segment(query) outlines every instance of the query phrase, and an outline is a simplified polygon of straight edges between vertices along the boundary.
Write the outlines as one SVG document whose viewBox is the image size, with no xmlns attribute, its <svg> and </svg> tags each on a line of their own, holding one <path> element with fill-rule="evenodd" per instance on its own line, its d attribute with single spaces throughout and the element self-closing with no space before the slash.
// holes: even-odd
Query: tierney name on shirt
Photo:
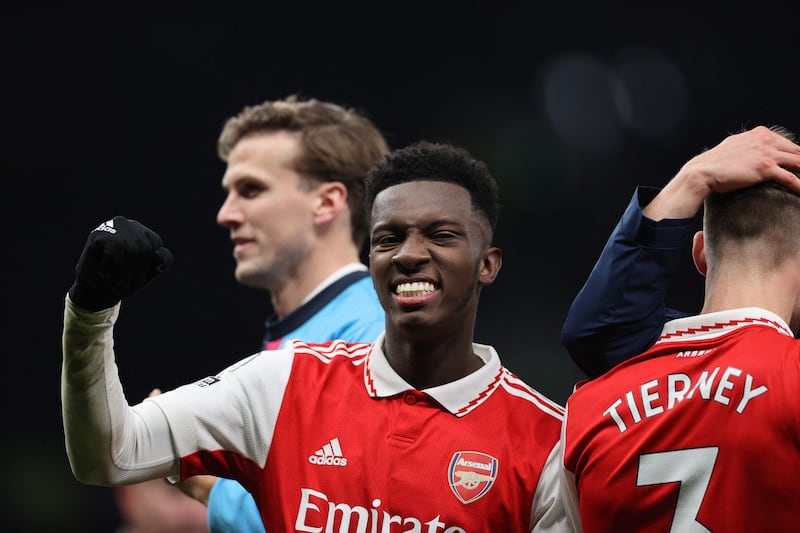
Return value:
<svg viewBox="0 0 800 533">
<path fill-rule="evenodd" d="M 673 408 L 681 401 L 695 399 L 716 402 L 720 404 L 734 406 L 737 413 L 742 414 L 751 400 L 767 392 L 768 388 L 764 385 L 755 386 L 753 375 L 731 366 L 725 368 L 717 367 L 710 371 L 705 369 L 699 376 L 693 376 L 683 373 L 672 374 L 643 383 L 638 389 L 631 390 L 615 400 L 610 407 L 603 412 L 603 416 L 609 416 L 617 426 L 620 432 L 626 431 L 630 423 L 638 424 L 643 420 L 657 416 Z M 737 402 L 732 403 L 732 398 L 740 398 Z"/>
</svg>

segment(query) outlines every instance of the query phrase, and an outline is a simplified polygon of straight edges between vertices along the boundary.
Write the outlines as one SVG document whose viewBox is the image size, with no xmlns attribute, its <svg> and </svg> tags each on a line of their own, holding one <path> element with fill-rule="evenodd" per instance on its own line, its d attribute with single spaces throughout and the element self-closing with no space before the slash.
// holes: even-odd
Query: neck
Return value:
<svg viewBox="0 0 800 533">
<path fill-rule="evenodd" d="M 706 280 L 706 294 L 702 312 L 707 313 L 745 307 L 760 307 L 776 314 L 785 320 L 794 331 L 797 325 L 793 323 L 796 305 L 800 296 L 800 275 L 797 274 L 797 262 L 784 262 L 781 266 L 772 269 L 734 268 L 721 269 L 717 272 L 710 272 Z"/>
<path fill-rule="evenodd" d="M 279 286 L 269 289 L 274 311 L 278 317 L 282 318 L 299 308 L 303 302 L 324 280 L 343 267 L 360 261 L 357 248 L 351 243 L 350 247 L 344 246 L 335 251 L 326 247 L 317 250 L 296 267 L 290 274 Z"/>
<path fill-rule="evenodd" d="M 433 336 L 416 335 L 412 334 L 405 335 L 387 325 L 383 349 L 388 362 L 400 376 L 417 390 L 421 390 L 445 384 L 462 378 L 479 369 L 485 362 L 473 352 L 471 328 L 466 334 L 449 335 L 439 332 Z M 448 339 L 444 343 L 441 339 Z"/>
</svg>

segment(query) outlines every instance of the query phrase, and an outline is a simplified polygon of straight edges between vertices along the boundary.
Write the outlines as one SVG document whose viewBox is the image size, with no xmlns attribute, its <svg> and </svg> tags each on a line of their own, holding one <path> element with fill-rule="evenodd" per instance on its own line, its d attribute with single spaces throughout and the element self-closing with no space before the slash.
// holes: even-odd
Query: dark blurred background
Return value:
<svg viewBox="0 0 800 533">
<path fill-rule="evenodd" d="M 72 478 L 64 451 L 59 392 L 63 299 L 87 233 L 101 221 L 118 214 L 139 219 L 159 232 L 176 257 L 171 270 L 147 290 L 127 301 L 116 331 L 119 366 L 129 399 L 139 401 L 154 387 L 168 388 L 211 374 L 257 349 L 269 307 L 267 295 L 236 285 L 228 233 L 215 225 L 215 214 L 223 198 L 220 182 L 224 167 L 215 154 L 216 138 L 225 119 L 247 105 L 297 92 L 364 109 L 397 148 L 418 139 L 454 142 L 488 163 L 500 183 L 503 208 L 496 241 L 505 251 L 503 272 L 494 286 L 484 291 L 477 340 L 496 345 L 507 366 L 551 398 L 563 403 L 580 373 L 558 342 L 564 315 L 638 183 L 660 187 L 692 156 L 744 127 L 778 123 L 799 132 L 797 9 L 790 4 L 703 7 L 668 4 L 634 8 L 598 3 L 530 3 L 524 8 L 503 2 L 464 2 L 447 6 L 431 2 L 353 8 L 337 3 L 291 7 L 95 10 L 6 7 L 0 22 L 2 68 L 2 168 L 6 204 L 2 253 L 4 312 L 3 328 L 5 376 L 0 464 L 4 487 L 0 505 L 3 529 L 13 531 L 113 531 L 118 521 L 109 490 L 84 486 Z M 703 283 L 686 255 L 668 303 L 688 311 L 699 310 Z"/>
</svg>

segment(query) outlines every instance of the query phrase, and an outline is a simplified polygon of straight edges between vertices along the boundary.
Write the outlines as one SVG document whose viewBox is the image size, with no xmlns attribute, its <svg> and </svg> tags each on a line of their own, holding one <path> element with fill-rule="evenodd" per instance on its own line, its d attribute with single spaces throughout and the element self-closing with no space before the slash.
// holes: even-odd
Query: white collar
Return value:
<svg viewBox="0 0 800 533">
<path fill-rule="evenodd" d="M 768 326 L 790 337 L 795 336 L 784 320 L 773 312 L 757 307 L 747 307 L 691 316 L 673 320 L 666 323 L 657 342 L 660 343 L 714 338 L 737 329 L 754 325 Z"/>
<path fill-rule="evenodd" d="M 484 401 L 499 385 L 504 369 L 496 352 L 492 346 L 473 343 L 473 350 L 484 362 L 483 366 L 469 375 L 449 383 L 425 389 L 421 391 L 430 396 L 455 416 L 462 416 Z M 414 389 L 389 364 L 382 349 L 385 333 L 382 333 L 374 343 L 364 368 L 365 385 L 371 397 L 387 397 Z"/>
</svg>

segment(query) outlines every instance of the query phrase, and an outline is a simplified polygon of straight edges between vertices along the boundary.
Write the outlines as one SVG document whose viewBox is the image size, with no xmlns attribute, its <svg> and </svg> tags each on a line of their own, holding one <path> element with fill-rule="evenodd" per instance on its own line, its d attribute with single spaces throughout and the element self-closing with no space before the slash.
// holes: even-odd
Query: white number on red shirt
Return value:
<svg viewBox="0 0 800 533">
<path fill-rule="evenodd" d="M 661 452 L 640 455 L 637 486 L 653 485 L 678 482 L 680 483 L 675 512 L 670 532 L 711 533 L 708 529 L 696 520 L 701 505 L 707 489 L 718 453 L 718 447 L 699 448 Z"/>
</svg>

